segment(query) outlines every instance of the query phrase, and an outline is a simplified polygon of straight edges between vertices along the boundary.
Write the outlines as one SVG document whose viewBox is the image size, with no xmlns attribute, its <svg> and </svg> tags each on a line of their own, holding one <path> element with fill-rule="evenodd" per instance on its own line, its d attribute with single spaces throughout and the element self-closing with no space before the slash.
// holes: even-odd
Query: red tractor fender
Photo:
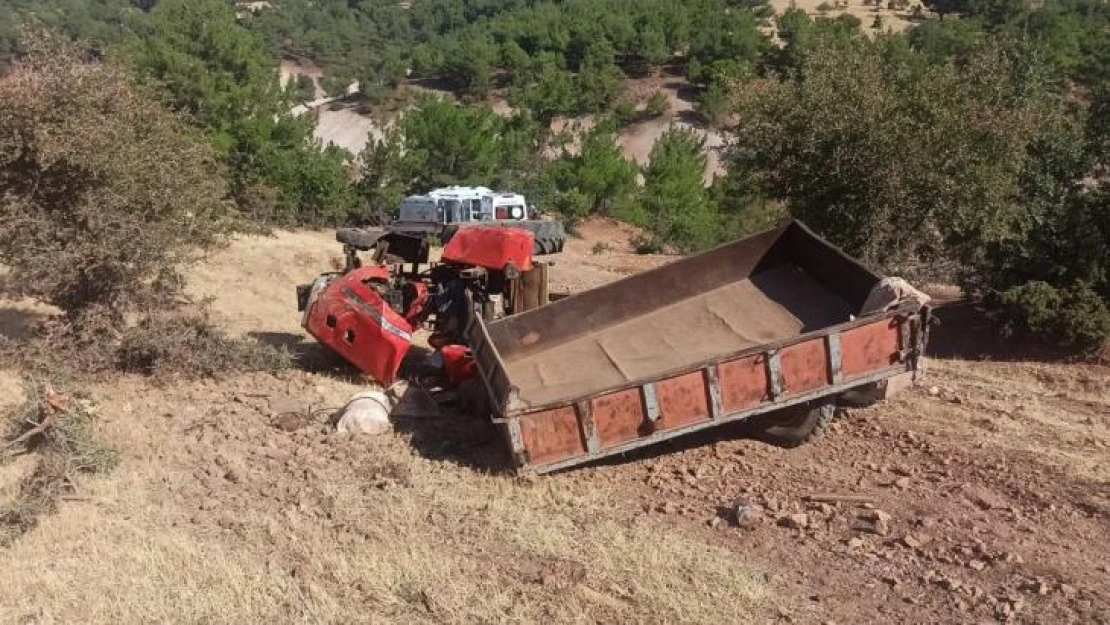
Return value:
<svg viewBox="0 0 1110 625">
<path fill-rule="evenodd" d="M 510 264 L 520 271 L 528 271 L 532 269 L 532 254 L 534 243 L 534 235 L 530 230 L 493 226 L 474 226 L 459 229 L 444 248 L 441 259 L 446 263 L 475 266 L 498 271 L 503 270 Z"/>
<path fill-rule="evenodd" d="M 321 343 L 329 347 L 364 373 L 385 385 L 395 382 L 402 361 L 410 348 L 413 328 L 409 321 L 391 308 L 388 304 L 369 284 L 376 281 L 387 282 L 391 279 L 388 267 L 370 266 L 356 269 L 326 284 L 309 301 L 304 324 L 305 329 Z"/>
</svg>

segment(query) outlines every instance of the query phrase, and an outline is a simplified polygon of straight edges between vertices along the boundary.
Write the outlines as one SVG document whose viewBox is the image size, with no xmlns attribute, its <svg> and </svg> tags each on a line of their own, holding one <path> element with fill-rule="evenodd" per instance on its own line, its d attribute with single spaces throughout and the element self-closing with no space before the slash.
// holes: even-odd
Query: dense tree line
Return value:
<svg viewBox="0 0 1110 625">
<path fill-rule="evenodd" d="M 403 195 L 437 185 L 477 183 L 523 191 L 535 202 L 572 220 L 599 213 L 618 216 L 645 228 L 641 248 L 692 251 L 764 227 L 785 213 L 802 217 L 843 247 L 881 269 L 958 281 L 1003 311 L 1012 326 L 1088 346 L 1110 335 L 1110 188 L 1110 5 L 1102 1 L 931 0 L 926 4 L 939 15 L 901 33 L 867 37 L 856 17 L 813 18 L 794 8 L 774 18 L 759 0 L 416 0 L 406 4 L 347 0 L 291 0 L 251 13 L 222 0 L 0 1 L 0 62 L 21 54 L 18 23 L 32 19 L 82 39 L 89 59 L 116 57 L 170 108 L 203 133 L 225 173 L 228 195 L 241 210 L 271 223 L 335 223 L 390 210 Z M 450 85 L 471 106 L 434 98 L 418 101 L 357 158 L 362 181 L 352 185 L 351 156 L 313 144 L 312 122 L 287 115 L 291 102 L 306 99 L 308 84 L 279 88 L 274 67 L 282 55 L 313 58 L 339 83 L 355 78 L 372 101 L 388 96 L 406 78 L 437 80 Z M 697 134 L 675 126 L 662 137 L 643 168 L 623 158 L 618 142 L 619 123 L 637 113 L 618 103 L 625 78 L 657 71 L 682 71 L 700 91 L 698 107 L 706 121 L 732 128 L 726 174 L 704 186 L 705 147 Z M 497 114 L 481 101 L 496 89 L 517 108 L 511 116 Z M 587 114 L 590 121 L 553 133 L 552 119 Z"/>
</svg>

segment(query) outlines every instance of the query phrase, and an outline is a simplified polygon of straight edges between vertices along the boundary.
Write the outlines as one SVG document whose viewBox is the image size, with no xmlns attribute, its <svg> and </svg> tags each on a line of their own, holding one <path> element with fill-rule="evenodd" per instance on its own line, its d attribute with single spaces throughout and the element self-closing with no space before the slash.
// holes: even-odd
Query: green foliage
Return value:
<svg viewBox="0 0 1110 625">
<path fill-rule="evenodd" d="M 542 168 L 542 148 L 547 131 L 524 114 L 504 119 L 487 106 L 465 106 L 431 96 L 422 99 L 379 139 L 371 138 L 362 155 L 363 177 L 357 188 L 364 218 L 376 217 L 396 208 L 404 196 L 413 193 L 423 193 L 435 187 L 454 185 L 485 185 L 508 188 L 523 189 L 532 184 Z"/>
<path fill-rule="evenodd" d="M 565 62 L 562 57 L 552 53 L 542 53 L 533 59 L 529 65 L 513 74 L 509 96 L 509 100 L 513 105 L 529 110 L 533 116 L 542 122 L 549 123 L 555 116 L 572 114 L 578 110 L 578 96 L 573 74 L 563 69 Z"/>
<path fill-rule="evenodd" d="M 707 159 L 703 137 L 695 131 L 672 125 L 656 142 L 652 150 L 649 164 L 644 173 L 645 183 L 636 207 L 626 212 L 632 222 L 646 229 L 648 238 L 637 246 L 645 250 L 657 250 L 669 245 L 683 252 L 699 250 L 718 242 L 721 234 L 717 208 L 705 189 L 703 180 Z"/>
<path fill-rule="evenodd" d="M 910 260 L 934 258 L 942 249 L 958 258 L 971 259 L 988 243 L 1023 237 L 1029 227 L 1015 202 L 1031 144 L 1064 120 L 1062 107 L 1044 89 L 1038 74 L 1025 65 L 1018 50 L 995 46 L 981 50 L 964 68 L 930 65 L 904 51 L 894 40 L 841 39 L 821 36 L 814 40 L 799 69 L 802 76 L 753 94 L 742 108 L 744 133 L 734 156 L 741 166 L 758 171 L 771 194 L 786 200 L 792 211 L 852 253 L 880 266 L 896 267 Z"/>
<path fill-rule="evenodd" d="M 713 83 L 699 95 L 696 104 L 696 109 L 707 124 L 713 127 L 721 127 L 727 117 L 729 104 L 728 88 L 720 83 Z"/>
<path fill-rule="evenodd" d="M 579 147 L 576 154 L 567 149 L 547 174 L 557 195 L 555 208 L 571 221 L 583 218 L 591 214 L 616 214 L 623 210 L 632 199 L 636 191 L 636 165 L 625 159 L 616 140 L 616 127 L 614 123 L 604 122 L 578 136 Z"/>
<path fill-rule="evenodd" d="M 135 22 L 137 38 L 131 46 L 131 59 L 137 70 L 165 91 L 167 105 L 192 117 L 209 135 L 228 167 L 232 194 L 240 206 L 258 211 L 253 217 L 269 223 L 333 223 L 345 221 L 355 204 L 348 180 L 344 155 L 335 150 L 322 150 L 312 140 L 313 123 L 311 118 L 294 119 L 289 112 L 290 102 L 281 89 L 272 62 L 262 42 L 238 25 L 232 7 L 221 0 L 160 0 L 144 21 Z M 278 191 L 274 202 L 260 203 L 255 196 L 267 187 Z"/>
<path fill-rule="evenodd" d="M 975 21 L 952 19 L 926 21 L 910 30 L 907 34 L 911 47 L 925 56 L 932 62 L 942 62 L 952 59 L 963 60 L 969 57 L 980 45 L 985 34 L 982 29 Z"/>
<path fill-rule="evenodd" d="M 61 308 L 70 324 L 96 319 L 98 332 L 121 321 L 127 312 L 165 306 L 180 294 L 179 266 L 193 258 L 199 249 L 216 244 L 231 226 L 225 201 L 226 190 L 212 152 L 190 128 L 160 105 L 149 90 L 133 85 L 123 68 L 114 63 L 88 61 L 82 50 L 42 33 L 31 34 L 22 41 L 28 55 L 0 78 L 0 194 L 0 263 L 11 269 L 10 282 L 27 295 Z M 60 353 L 70 354 L 70 344 Z"/>
<path fill-rule="evenodd" d="M 721 218 L 723 239 L 742 237 L 770 229 L 789 216 L 781 203 L 769 201 L 761 191 L 757 175 L 733 165 L 724 176 L 717 177 L 709 189 L 710 198 L 716 205 Z"/>
<path fill-rule="evenodd" d="M 665 115 L 670 111 L 671 105 L 670 100 L 665 93 L 657 91 L 649 98 L 646 107 L 647 114 L 653 117 L 659 117 Z"/>
<path fill-rule="evenodd" d="M 1110 338 L 1110 307 L 1105 296 L 1101 296 L 1085 283 L 1078 283 L 1070 287 L 1062 288 L 1054 287 L 1044 282 L 1031 282 L 1024 285 L 1012 288 L 1001 294 L 1002 311 L 1010 329 L 1028 332 L 1049 341 L 1090 350 L 1096 349 Z"/>
</svg>

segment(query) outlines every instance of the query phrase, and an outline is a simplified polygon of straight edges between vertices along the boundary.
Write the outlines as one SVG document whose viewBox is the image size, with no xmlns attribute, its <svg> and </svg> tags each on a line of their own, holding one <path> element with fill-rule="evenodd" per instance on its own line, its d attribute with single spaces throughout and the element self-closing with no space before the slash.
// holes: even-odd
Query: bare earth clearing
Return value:
<svg viewBox="0 0 1110 625">
<path fill-rule="evenodd" d="M 92 388 L 101 435 L 118 447 L 123 461 L 113 473 L 83 482 L 83 492 L 0 555 L 0 622 L 506 622 L 989 622 L 1110 623 L 1110 570 L 1110 368 L 1087 365 L 931 358 L 926 384 L 890 402 L 851 412 L 815 445 L 787 451 L 719 431 L 576 471 L 524 480 L 505 475 L 500 442 L 483 421 L 406 405 L 392 435 L 347 440 L 327 433 L 326 415 L 364 384 L 302 337 L 292 289 L 339 259 L 331 234 L 298 232 L 238 241 L 191 272 L 194 293 L 214 296 L 214 319 L 232 334 L 252 334 L 302 353 L 308 370 L 159 386 L 129 375 Z M 555 262 L 555 291 L 581 291 L 668 260 L 629 254 L 627 227 L 600 221 L 588 223 Z M 22 333 L 44 311 L 25 302 L 0 303 L 1 332 Z M 11 498 L 29 465 L 23 457 L 0 465 L 0 498 Z M 18 371 L 0 371 L 0 404 L 19 401 Z M 959 353 L 959 323 L 935 329 L 941 353 Z M 815 493 L 867 496 L 874 504 L 806 502 Z M 736 526 L 736 505 L 745 505 L 745 526 Z M 313 418 L 290 417 L 311 407 Z"/>
</svg>

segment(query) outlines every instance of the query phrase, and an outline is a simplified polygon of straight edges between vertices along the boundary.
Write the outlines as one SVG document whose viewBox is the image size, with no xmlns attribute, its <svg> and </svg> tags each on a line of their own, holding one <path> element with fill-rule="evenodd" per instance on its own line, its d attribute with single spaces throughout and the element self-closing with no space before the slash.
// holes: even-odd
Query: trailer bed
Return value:
<svg viewBox="0 0 1110 625">
<path fill-rule="evenodd" d="M 915 369 L 925 337 L 919 306 L 861 313 L 862 306 L 881 278 L 815 235 L 797 221 L 778 228 L 488 325 L 475 320 L 469 338 L 482 376 L 518 470 L 542 472 L 612 454 L 722 422 L 733 421 L 802 402 L 810 402 Z"/>
</svg>

